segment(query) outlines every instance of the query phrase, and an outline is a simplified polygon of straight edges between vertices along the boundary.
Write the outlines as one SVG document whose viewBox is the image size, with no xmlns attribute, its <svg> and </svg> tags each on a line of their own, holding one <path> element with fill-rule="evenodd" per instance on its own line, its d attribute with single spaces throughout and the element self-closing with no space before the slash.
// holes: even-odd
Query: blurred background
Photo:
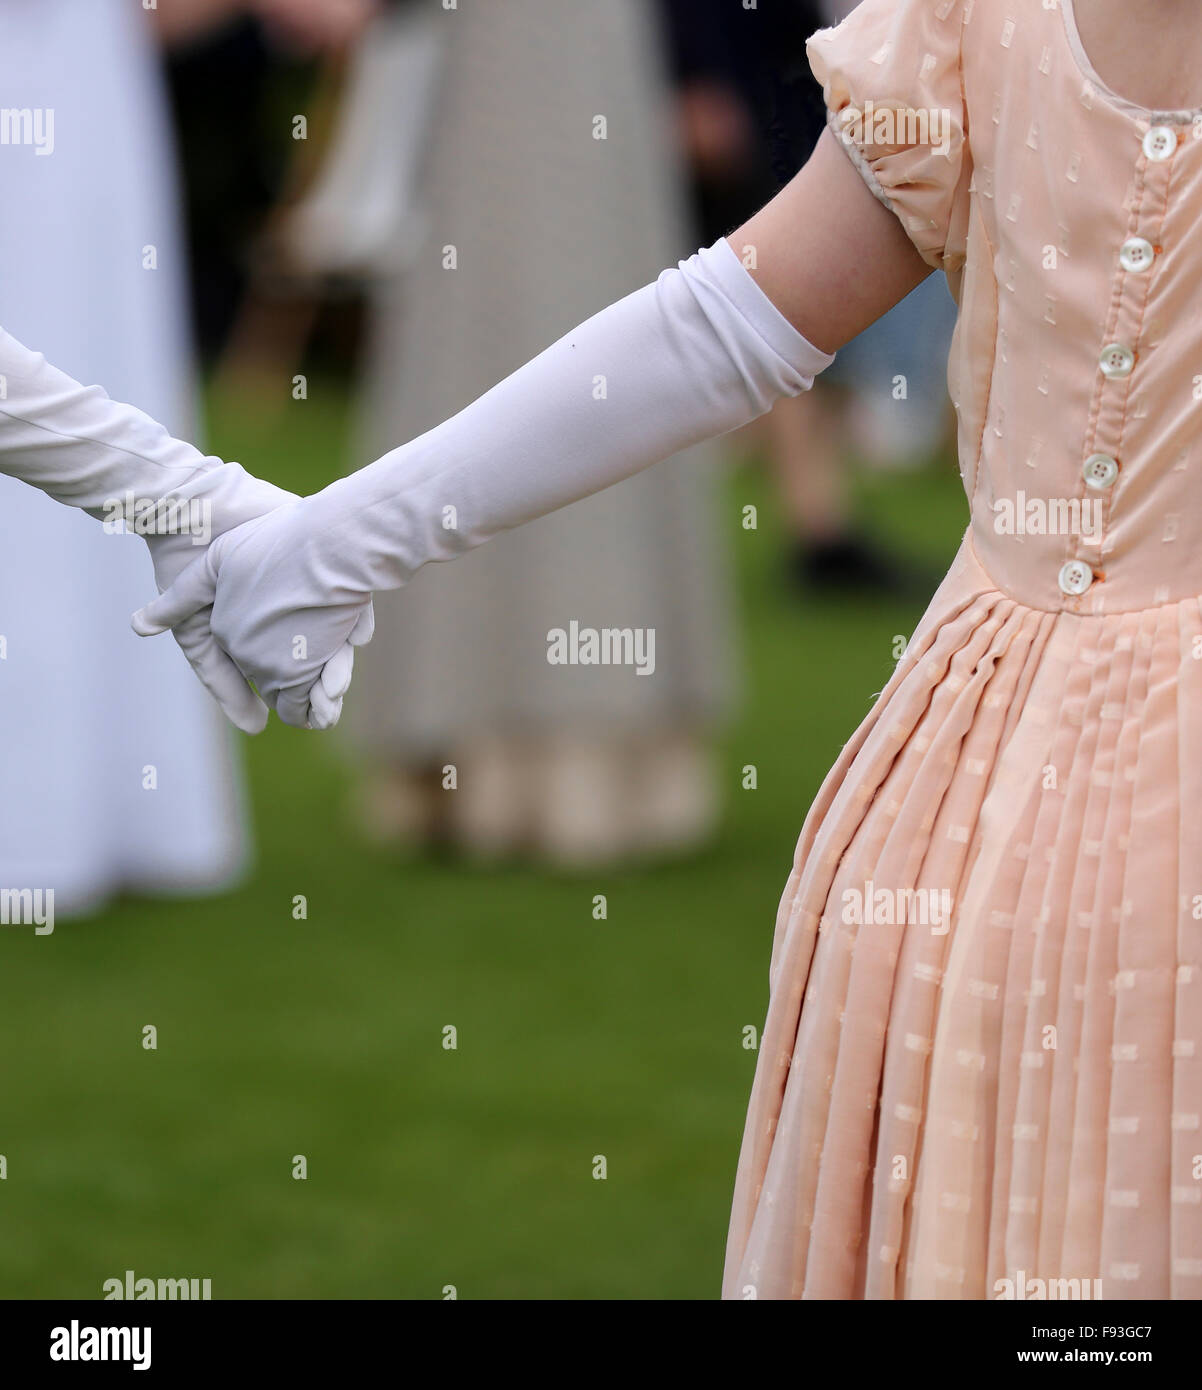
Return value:
<svg viewBox="0 0 1202 1390">
<path fill-rule="evenodd" d="M 0 928 L 0 1039 L 10 1060 L 0 1087 L 0 1296 L 93 1298 L 113 1275 L 211 1278 L 214 1297 L 607 1298 L 715 1298 L 778 900 L 805 815 L 826 771 L 886 681 L 965 526 L 944 377 L 955 307 L 937 275 L 841 355 L 811 393 L 756 424 L 384 595 L 339 730 L 319 738 L 277 724 L 253 741 L 223 730 L 171 644 L 133 639 L 127 621 L 153 584 L 143 547 L 6 480 L 0 704 L 5 733 L 0 883 L 55 888 L 55 932 Z M 799 169 L 824 124 L 803 41 L 851 5 L 727 0 L 157 0 L 0 0 L 0 105 L 55 110 L 55 153 L 0 147 L 0 324 L 66 370 L 150 411 L 206 449 L 304 494 L 441 421 L 584 318 L 740 224 Z M 657 673 L 546 665 L 546 630 L 569 621 L 656 628 Z"/>
</svg>

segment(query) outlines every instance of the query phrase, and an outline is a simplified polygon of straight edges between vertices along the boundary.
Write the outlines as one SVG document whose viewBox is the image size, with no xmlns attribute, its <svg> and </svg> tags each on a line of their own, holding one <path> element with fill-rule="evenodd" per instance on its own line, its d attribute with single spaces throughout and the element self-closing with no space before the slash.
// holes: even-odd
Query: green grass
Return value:
<svg viewBox="0 0 1202 1390">
<path fill-rule="evenodd" d="M 465 1298 L 708 1298 L 717 1295 L 735 1160 L 755 1056 L 741 1047 L 743 1026 L 762 1024 L 774 912 L 806 809 L 829 765 L 890 674 L 893 635 L 910 631 L 919 612 L 904 604 L 807 604 L 783 592 L 771 499 L 756 471 L 732 477 L 726 506 L 740 574 L 748 678 L 745 703 L 724 744 L 729 816 L 720 840 L 696 859 L 653 869 L 566 875 L 393 860 L 357 841 L 345 810 L 352 779 L 331 741 L 279 726 L 245 743 L 259 860 L 246 886 L 218 900 L 120 903 L 84 924 L 60 923 L 51 938 L 7 928 L 0 936 L 0 1036 L 6 1060 L 0 1094 L 0 1296 L 94 1297 L 110 1275 L 211 1277 L 214 1297 L 439 1297 L 449 1283 Z M 345 401 L 316 384 L 313 399 L 272 421 L 226 403 L 211 421 L 210 444 L 302 491 L 319 486 L 345 459 Z M 879 531 L 937 571 L 955 549 L 965 512 L 954 470 L 947 464 L 921 474 L 869 479 L 862 502 Z M 762 529 L 742 532 L 739 508 L 758 502 Z M 608 894 L 609 920 L 592 920 L 592 894 Z M 758 790 L 740 790 L 739 768 L 758 766 Z M 308 896 L 308 921 L 292 920 L 293 895 Z M 142 1050 L 143 1025 L 158 1027 L 158 1050 Z M 307 1156 L 308 1180 L 291 1177 L 294 1154 Z M 458 1050 L 442 1048 L 443 1026 L 458 1028 Z M 607 1180 L 592 1178 L 594 1154 L 607 1158 Z"/>
</svg>

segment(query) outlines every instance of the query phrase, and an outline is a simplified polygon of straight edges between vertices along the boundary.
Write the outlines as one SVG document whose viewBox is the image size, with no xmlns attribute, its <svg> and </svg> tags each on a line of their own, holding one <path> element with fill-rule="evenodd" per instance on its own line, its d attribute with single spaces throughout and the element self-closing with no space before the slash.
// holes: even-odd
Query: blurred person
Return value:
<svg viewBox="0 0 1202 1390">
<path fill-rule="evenodd" d="M 176 582 L 142 620 L 166 626 L 212 604 L 212 631 L 248 675 L 270 661 L 300 613 L 328 647 L 361 621 L 353 604 L 554 510 L 636 475 L 657 460 L 764 414 L 779 396 L 803 393 L 841 347 L 935 270 L 946 273 L 959 309 L 951 369 L 969 521 L 960 550 L 874 706 L 844 749 L 810 809 L 780 906 L 770 966 L 770 998 L 739 1165 L 723 1289 L 727 1299 L 988 1299 L 1054 1280 L 1112 1300 L 1202 1299 L 1202 1203 L 1193 1200 L 1202 1069 L 1202 926 L 1195 911 L 1202 843 L 1193 809 L 1202 786 L 1202 515 L 1195 380 L 1202 156 L 1190 134 L 1201 106 L 1202 26 L 1190 5 L 1165 6 L 1154 26 L 1126 0 L 1064 0 L 1013 25 L 1010 0 L 864 0 L 838 27 L 812 36 L 808 57 L 837 121 L 791 184 L 745 225 L 574 328 L 449 420 L 320 492 L 228 531 L 205 552 L 205 585 Z M 865 123 L 869 101 L 887 120 Z"/>
<path fill-rule="evenodd" d="M 865 534 L 854 515 L 847 459 L 849 445 L 873 462 L 912 465 L 943 448 L 950 418 L 946 392 L 946 363 L 955 307 L 939 277 L 932 277 L 848 347 L 811 393 L 781 400 L 755 431 L 775 478 L 789 535 L 788 577 L 806 591 L 928 594 L 930 578 L 889 554 L 880 537 Z M 703 241 L 710 242 L 741 224 L 791 179 L 810 154 L 827 120 L 821 92 L 804 59 L 804 41 L 832 15 L 818 0 L 764 0 L 751 10 L 724 0 L 660 0 L 671 41 L 682 140 L 692 169 L 694 216 Z"/>
<path fill-rule="evenodd" d="M 0 806 L 0 883 L 52 886 L 60 914 L 90 910 L 116 892 L 215 892 L 232 883 L 247 862 L 240 787 L 228 734 L 176 650 L 137 642 L 125 616 L 144 599 L 151 572 L 142 548 L 6 478 L 0 478 L 7 541 L 0 551 L 0 587 L 9 597 L 4 620 L 9 657 L 0 667 L 0 704 L 9 786 L 21 789 Z M 30 147 L 0 147 L 0 323 L 80 380 L 105 382 L 116 395 L 138 403 L 176 434 L 193 434 L 195 416 L 174 174 L 152 22 L 131 0 L 42 0 L 0 6 L 0 87 L 6 106 L 53 112 L 54 153 L 41 159 Z"/>
<path fill-rule="evenodd" d="M 688 849 L 712 833 L 719 809 L 710 742 L 731 695 L 727 578 L 710 496 L 717 459 L 708 446 L 662 464 L 628 489 L 595 498 L 509 537 L 457 567 L 427 571 L 392 610 L 360 664 L 358 699 L 346 723 L 369 777 L 364 814 L 371 834 L 392 844 L 444 843 L 479 855 L 525 854 L 568 865 Z M 428 116 L 412 110 L 412 91 L 379 55 L 399 22 L 391 18 L 365 40 L 365 63 L 380 63 L 393 92 L 363 112 L 333 157 L 337 196 L 321 206 L 352 208 L 368 223 L 383 202 L 393 211 L 392 245 L 380 247 L 373 281 L 363 423 L 372 454 L 451 415 L 561 331 L 686 249 L 681 172 L 670 144 L 658 31 L 645 0 L 511 0 L 503 5 L 469 5 L 446 17 L 437 4 L 412 6 L 400 22 L 408 43 L 423 43 L 422 12 L 446 36 L 430 67 Z M 549 664 L 546 634 L 573 624 L 585 629 L 632 629 L 654 635 L 654 669 L 644 677 L 620 667 Z M 417 186 L 389 202 L 380 190 L 415 166 Z M 429 134 L 415 164 L 412 146 L 418 125 Z"/>
<path fill-rule="evenodd" d="M 136 642 L 124 615 L 144 599 L 149 573 L 141 548 L 0 477 L 8 540 L 0 553 L 0 588 L 10 596 L 4 619 L 9 656 L 0 668 L 0 716 L 4 721 L 9 785 L 21 789 L 0 807 L 0 884 L 35 883 L 54 888 L 60 914 L 92 910 L 116 892 L 218 892 L 236 880 L 248 860 L 241 790 L 229 737 L 176 651 Z M 195 405 L 177 191 L 154 19 L 168 38 L 186 38 L 244 8 L 259 10 L 302 42 L 324 41 L 339 10 L 310 0 L 272 0 L 247 6 L 204 0 L 163 0 L 152 17 L 136 0 L 25 0 L 0 4 L 0 91 L 6 108 L 42 114 L 53 139 L 41 149 L 11 142 L 0 146 L 0 323 L 78 379 L 102 382 L 183 436 L 195 434 Z"/>
<path fill-rule="evenodd" d="M 288 394 L 277 389 L 307 335 L 316 305 L 283 293 L 269 249 L 271 231 L 322 150 L 331 112 L 336 108 L 345 56 L 361 29 L 387 0 L 263 0 L 259 3 L 233 5 L 227 2 L 225 23 L 197 25 L 205 13 L 163 15 L 170 44 L 167 71 L 176 138 L 182 166 L 195 337 L 202 362 L 213 365 L 212 391 L 224 401 L 236 394 L 261 416 Z"/>
</svg>

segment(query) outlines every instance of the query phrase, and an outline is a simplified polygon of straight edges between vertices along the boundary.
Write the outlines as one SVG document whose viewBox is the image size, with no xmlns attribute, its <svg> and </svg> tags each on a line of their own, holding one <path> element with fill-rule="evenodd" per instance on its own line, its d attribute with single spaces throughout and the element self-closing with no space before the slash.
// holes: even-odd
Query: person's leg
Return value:
<svg viewBox="0 0 1202 1390">
<path fill-rule="evenodd" d="M 909 568 L 860 527 L 853 513 L 849 480 L 848 395 L 840 385 L 820 382 L 804 397 L 780 400 L 764 421 L 763 443 L 776 484 L 788 535 L 787 563 L 791 582 L 806 592 L 864 594 L 922 592 L 926 597 L 936 581 Z"/>
</svg>

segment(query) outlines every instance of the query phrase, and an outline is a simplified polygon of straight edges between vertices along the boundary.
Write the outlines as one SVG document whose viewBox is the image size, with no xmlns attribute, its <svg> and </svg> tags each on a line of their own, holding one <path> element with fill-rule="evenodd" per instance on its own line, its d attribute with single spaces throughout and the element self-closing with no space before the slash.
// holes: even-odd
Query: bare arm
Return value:
<svg viewBox="0 0 1202 1390">
<path fill-rule="evenodd" d="M 824 351 L 835 352 L 902 299 L 932 272 L 906 234 L 897 217 L 873 195 L 829 128 L 824 132 L 807 164 L 773 200 L 727 239 L 764 292 L 804 337 Z"/>
</svg>

